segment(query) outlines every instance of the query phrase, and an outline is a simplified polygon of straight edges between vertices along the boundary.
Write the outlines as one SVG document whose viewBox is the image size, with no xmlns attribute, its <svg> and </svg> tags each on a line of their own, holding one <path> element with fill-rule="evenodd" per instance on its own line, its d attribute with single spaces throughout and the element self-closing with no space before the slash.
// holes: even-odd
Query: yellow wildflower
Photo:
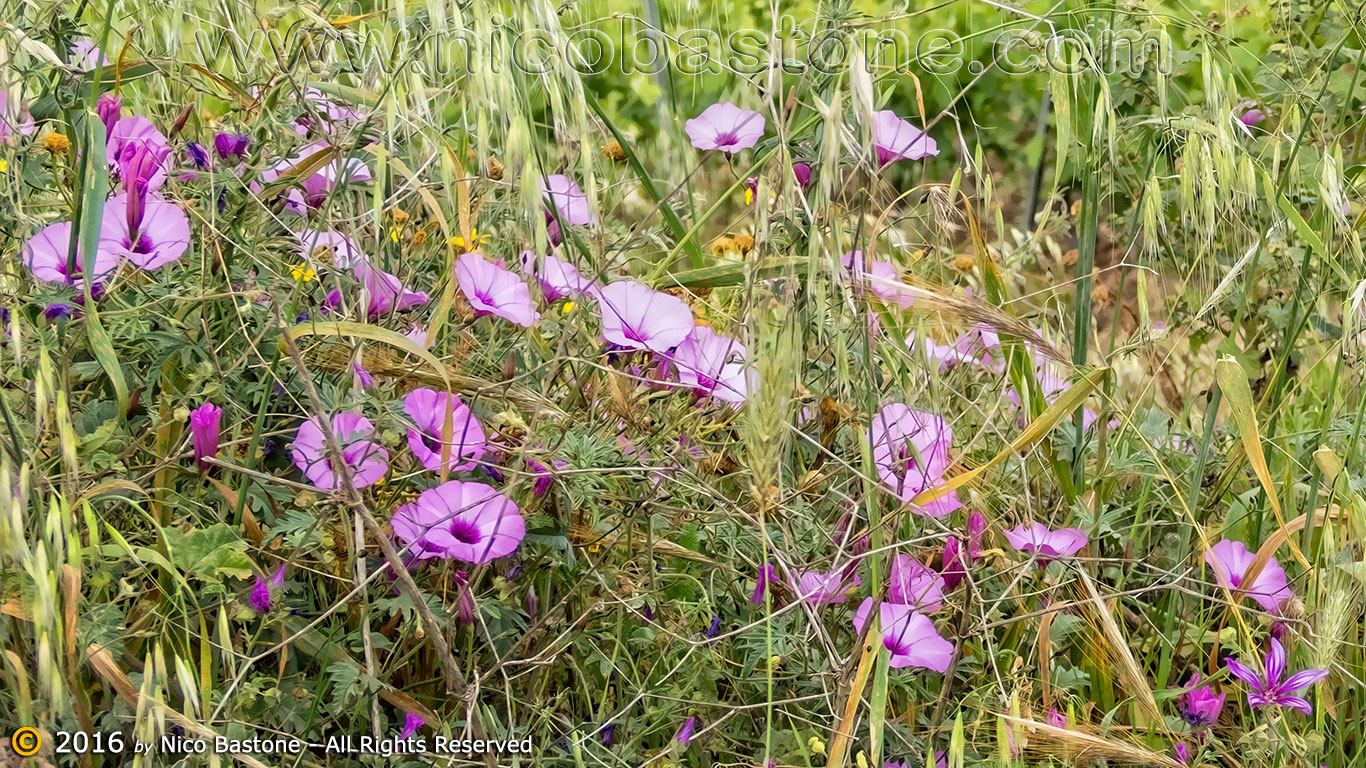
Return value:
<svg viewBox="0 0 1366 768">
<path fill-rule="evenodd" d="M 470 242 L 473 245 L 468 245 L 464 237 L 459 234 L 450 238 L 450 244 L 456 247 L 469 251 L 489 243 L 489 235 L 480 235 L 476 229 L 472 229 L 470 235 Z"/>
<path fill-rule="evenodd" d="M 291 267 L 291 276 L 297 282 L 310 282 L 316 279 L 316 272 L 306 263 L 300 263 Z"/>
<path fill-rule="evenodd" d="M 568 314 L 573 311 L 576 305 L 574 301 L 566 301 L 562 308 L 562 312 L 565 314 Z"/>
</svg>

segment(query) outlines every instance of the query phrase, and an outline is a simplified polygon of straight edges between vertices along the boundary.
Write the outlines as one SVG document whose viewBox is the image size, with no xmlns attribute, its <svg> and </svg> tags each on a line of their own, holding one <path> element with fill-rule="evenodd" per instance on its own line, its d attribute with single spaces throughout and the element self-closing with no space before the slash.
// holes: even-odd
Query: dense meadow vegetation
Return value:
<svg viewBox="0 0 1366 768">
<path fill-rule="evenodd" d="M 708 0 L 453 2 L 203 0 L 0 0 L 0 766 L 276 766 L 483 765 L 898 768 L 1025 765 L 1366 766 L 1365 493 L 1366 259 L 1362 252 L 1366 17 L 1343 0 L 1194 0 L 721 3 Z"/>
</svg>

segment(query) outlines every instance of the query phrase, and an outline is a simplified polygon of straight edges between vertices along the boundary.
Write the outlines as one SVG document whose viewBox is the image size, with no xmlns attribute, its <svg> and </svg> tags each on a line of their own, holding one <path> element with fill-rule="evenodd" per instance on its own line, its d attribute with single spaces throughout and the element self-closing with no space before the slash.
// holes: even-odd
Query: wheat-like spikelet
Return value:
<svg viewBox="0 0 1366 768">
<path fill-rule="evenodd" d="M 1048 756 L 1066 756 L 1066 761 L 1078 765 L 1088 765 L 1103 761 L 1128 765 L 1149 766 L 1159 766 L 1163 768 L 1180 768 L 1181 764 L 1169 757 L 1140 746 L 1075 730 L 1053 726 L 1046 723 L 1005 714 L 999 715 L 1027 740 L 1026 751 Z"/>
</svg>

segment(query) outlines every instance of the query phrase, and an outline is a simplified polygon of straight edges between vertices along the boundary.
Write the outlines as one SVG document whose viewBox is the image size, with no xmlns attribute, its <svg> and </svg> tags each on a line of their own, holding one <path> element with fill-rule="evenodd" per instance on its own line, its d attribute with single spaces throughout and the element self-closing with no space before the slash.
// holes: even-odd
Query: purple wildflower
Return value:
<svg viewBox="0 0 1366 768">
<path fill-rule="evenodd" d="M 1193 675 L 1186 685 L 1188 689 L 1184 696 L 1182 715 L 1188 724 L 1196 728 L 1207 728 L 1213 726 L 1217 721 L 1225 701 L 1225 694 L 1215 694 L 1209 685 L 1202 685 L 1199 673 Z"/>
<path fill-rule="evenodd" d="M 704 633 L 704 637 L 708 639 L 716 638 L 719 635 L 722 623 L 722 618 L 718 615 L 712 617 L 711 621 L 707 629 Z"/>
<path fill-rule="evenodd" d="M 477 315 L 494 315 L 524 327 L 531 327 L 540 317 L 531 298 L 529 287 L 516 274 L 488 261 L 479 252 L 468 252 L 458 258 L 455 268 L 455 274 L 459 287 Z"/>
<path fill-rule="evenodd" d="M 46 318 L 50 320 L 67 320 L 71 318 L 74 310 L 72 304 L 61 302 L 49 304 L 45 307 L 43 313 Z"/>
<path fill-rule="evenodd" d="M 1021 526 L 1005 532 L 1006 539 L 1018 551 L 1035 553 L 1044 562 L 1054 559 L 1072 558 L 1088 541 L 1086 534 L 1078 528 L 1067 528 L 1054 531 L 1039 523 L 1033 523 L 1029 526 Z"/>
<path fill-rule="evenodd" d="M 547 301 L 552 302 L 578 295 L 595 295 L 597 288 L 596 282 L 583 276 L 572 263 L 549 255 L 540 258 L 539 268 L 535 252 L 528 250 L 520 254 L 519 261 L 524 271 L 528 272 L 535 276 Z"/>
<path fill-rule="evenodd" d="M 1242 542 L 1225 539 L 1215 544 L 1205 556 L 1203 561 L 1214 570 L 1217 584 L 1231 590 L 1242 590 L 1268 612 L 1275 613 L 1283 602 L 1293 596 L 1293 592 L 1289 589 L 1284 569 L 1274 557 L 1270 558 L 1252 583 L 1244 585 L 1246 574 L 1256 556 Z"/>
<path fill-rule="evenodd" d="M 586 196 L 572 179 L 563 175 L 550 175 L 542 179 L 542 190 L 547 202 L 553 206 L 564 223 L 576 226 L 587 226 L 596 222 L 596 217 L 590 206 Z"/>
<path fill-rule="evenodd" d="M 210 157 L 204 147 L 194 142 L 188 142 L 186 145 L 186 154 L 191 164 L 200 169 L 206 169 L 210 167 Z"/>
<path fill-rule="evenodd" d="M 794 593 L 795 598 L 819 606 L 831 603 L 843 602 L 846 598 L 848 591 L 860 584 L 862 580 L 856 575 L 852 575 L 852 581 L 846 581 L 846 575 L 843 569 L 836 569 L 828 572 L 806 571 L 797 573 L 790 586 Z"/>
<path fill-rule="evenodd" d="M 214 139 L 214 149 L 219 158 L 225 161 L 236 161 L 244 158 L 250 145 L 250 136 L 240 134 L 218 133 Z"/>
<path fill-rule="evenodd" d="M 74 273 L 68 269 L 68 259 L 72 226 L 71 222 L 58 222 L 49 225 L 29 239 L 21 248 L 21 255 L 25 264 L 37 279 L 76 287 L 83 282 L 84 261 L 78 248 Z M 119 255 L 103 248 L 97 248 L 93 265 L 92 289 L 109 277 L 119 265 Z"/>
<path fill-rule="evenodd" d="M 951 536 L 946 539 L 942 558 L 941 575 L 944 581 L 946 589 L 953 589 L 961 582 L 966 575 L 965 564 L 961 553 L 962 547 L 957 537 Z"/>
<path fill-rule="evenodd" d="M 249 598 L 249 602 L 253 609 L 259 613 L 265 613 L 271 609 L 273 602 L 273 592 L 283 585 L 285 566 L 282 565 L 268 581 L 257 576 Z"/>
<path fill-rule="evenodd" d="M 1282 679 L 1286 663 L 1286 652 L 1279 641 L 1271 639 L 1270 648 L 1263 662 L 1263 671 L 1259 673 L 1231 658 L 1225 658 L 1225 663 L 1230 673 L 1253 689 L 1248 694 L 1248 704 L 1254 708 L 1273 706 L 1294 708 L 1307 715 L 1312 713 L 1312 707 L 1306 699 L 1293 695 L 1327 676 L 1328 670 L 1307 669 Z"/>
<path fill-rule="evenodd" d="M 675 741 L 685 749 L 690 745 L 696 724 L 696 716 L 690 716 L 684 722 L 679 729 L 675 737 Z"/>
<path fill-rule="evenodd" d="M 940 483 L 950 463 L 949 451 L 952 439 L 952 429 L 940 416 L 913 410 L 901 403 L 893 403 L 884 407 L 873 420 L 870 431 L 874 459 L 881 481 L 904 502 L 909 503 L 920 493 Z M 962 506 L 955 491 L 950 492 L 925 504 L 911 507 L 914 513 L 931 517 L 942 517 Z"/>
<path fill-rule="evenodd" d="M 413 421 L 415 427 L 407 432 L 407 444 L 427 470 L 438 470 L 442 468 L 441 456 L 444 447 L 449 446 L 449 456 L 445 467 L 450 471 L 472 469 L 487 450 L 486 437 L 481 424 L 458 396 L 426 388 L 418 388 L 409 393 L 404 400 L 404 411 Z M 442 439 L 448 417 L 451 423 L 448 441 Z"/>
<path fill-rule="evenodd" d="M 915 611 L 912 606 L 884 602 L 880 607 L 880 619 L 883 644 L 891 653 L 890 666 L 894 668 L 913 666 L 943 673 L 951 662 L 954 649 L 953 644 L 941 637 L 929 618 Z"/>
<path fill-rule="evenodd" d="M 367 299 L 367 312 L 370 317 L 382 316 L 395 311 L 402 311 L 427 303 L 428 295 L 424 292 L 409 291 L 398 278 L 372 265 L 367 261 L 361 261 L 354 267 L 354 273 L 361 282 Z"/>
<path fill-rule="evenodd" d="M 514 503 L 491 487 L 481 483 L 452 480 L 422 492 L 414 502 L 400 507 L 391 522 L 396 537 L 405 543 L 405 549 L 420 559 L 436 558 L 455 559 L 479 565 L 513 553 L 525 536 L 525 522 Z"/>
<path fill-rule="evenodd" d="M 191 237 L 189 219 L 179 206 L 154 193 L 143 182 L 137 181 L 131 191 L 112 198 L 106 204 L 100 235 L 99 250 L 127 260 L 144 270 L 152 270 L 179 259 L 189 247 Z"/>
<path fill-rule="evenodd" d="M 685 122 L 685 131 L 694 147 L 704 150 L 717 150 L 732 154 L 753 146 L 763 134 L 765 129 L 765 118 L 757 112 L 740 108 L 728 101 L 711 105 L 698 116 Z"/>
<path fill-rule="evenodd" d="M 121 99 L 117 94 L 105 93 L 98 98 L 95 109 L 97 115 L 105 126 L 106 132 L 106 137 L 110 135 L 121 118 Z"/>
<path fill-rule="evenodd" d="M 605 340 L 620 347 L 664 353 L 684 340 L 696 325 L 690 309 L 682 300 L 632 281 L 618 281 L 603 287 L 599 294 L 599 307 L 602 323 L 602 334 Z"/>
<path fill-rule="evenodd" d="M 190 412 L 190 423 L 194 455 L 199 468 L 203 470 L 209 467 L 205 459 L 216 456 L 219 446 L 219 438 L 222 409 L 210 402 L 206 402 Z"/>
<path fill-rule="evenodd" d="M 936 142 L 918 128 L 897 116 L 893 111 L 884 110 L 875 113 L 872 128 L 872 136 L 879 163 L 883 166 L 895 161 L 905 159 L 918 159 L 939 154 Z"/>
<path fill-rule="evenodd" d="M 755 384 L 756 373 L 746 370 L 745 348 L 738 340 L 718 334 L 707 326 L 696 326 L 677 347 L 670 359 L 681 383 L 697 392 L 737 406 L 745 401 L 749 392 Z"/>
<path fill-rule="evenodd" d="M 756 579 L 755 587 L 750 601 L 755 604 L 759 604 L 765 602 L 765 596 L 769 583 L 776 578 L 776 571 L 773 565 L 765 563 L 759 567 Z"/>
<path fill-rule="evenodd" d="M 418 729 L 425 724 L 425 719 L 422 715 L 412 712 L 407 712 L 405 716 L 405 722 L 399 738 L 405 740 L 409 739 L 415 736 Z"/>
<path fill-rule="evenodd" d="M 331 417 L 331 429 L 339 444 L 342 459 L 352 474 L 352 481 L 357 488 L 365 487 L 380 481 L 387 471 L 389 456 L 386 450 L 372 438 L 374 427 L 368 419 L 355 414 L 343 413 Z M 293 443 L 291 456 L 296 467 L 317 487 L 328 490 L 339 487 L 338 469 L 333 466 L 325 448 L 324 437 L 318 417 L 313 417 L 300 426 Z"/>
</svg>

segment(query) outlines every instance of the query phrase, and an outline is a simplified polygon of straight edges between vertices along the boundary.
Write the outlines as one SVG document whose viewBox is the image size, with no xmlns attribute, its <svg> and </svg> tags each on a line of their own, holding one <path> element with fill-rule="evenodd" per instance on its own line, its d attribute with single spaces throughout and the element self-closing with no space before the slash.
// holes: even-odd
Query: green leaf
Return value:
<svg viewBox="0 0 1366 768">
<path fill-rule="evenodd" d="M 253 574 L 252 563 L 245 553 L 246 542 L 240 539 L 235 531 L 225 523 L 219 523 L 207 528 L 196 529 L 186 533 L 173 529 L 166 531 L 166 540 L 174 564 L 186 573 L 208 581 L 217 581 L 224 577 L 247 578 Z"/>
</svg>

